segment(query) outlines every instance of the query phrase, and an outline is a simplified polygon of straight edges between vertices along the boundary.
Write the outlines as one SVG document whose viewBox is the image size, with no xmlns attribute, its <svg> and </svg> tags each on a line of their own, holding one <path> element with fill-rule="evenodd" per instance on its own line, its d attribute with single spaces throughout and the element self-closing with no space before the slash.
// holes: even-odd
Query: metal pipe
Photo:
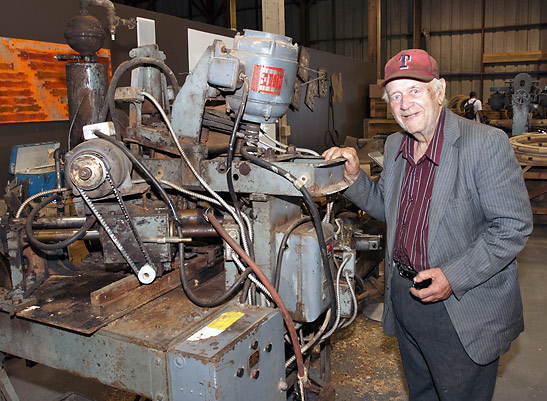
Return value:
<svg viewBox="0 0 547 401">
<path fill-rule="evenodd" d="M 49 217 L 42 217 L 34 220 L 33 224 L 33 228 L 39 228 L 37 229 L 46 228 L 78 228 L 82 226 L 86 221 L 86 217 L 59 217 L 55 218 Z M 27 218 L 16 218 L 12 220 L 16 224 L 25 224 Z"/>
<path fill-rule="evenodd" d="M 62 188 L 61 169 L 61 163 L 62 151 L 60 148 L 56 148 L 54 152 L 54 154 L 56 179 L 55 189 L 60 189 Z"/>
<path fill-rule="evenodd" d="M 205 209 L 186 209 L 179 213 L 180 219 L 183 225 L 181 234 L 185 237 L 203 237 L 218 236 L 217 232 L 205 219 Z M 36 219 L 33 223 L 33 229 L 64 229 L 79 228 L 86 222 L 86 217 L 43 217 Z M 27 218 L 17 218 L 13 219 L 13 224 L 25 224 Z M 223 221 L 223 217 L 218 216 L 218 220 Z"/>
<path fill-rule="evenodd" d="M 37 240 L 42 241 L 60 241 L 71 237 L 75 235 L 78 230 L 71 230 L 67 229 L 63 230 L 45 229 L 45 230 L 34 231 L 34 236 Z M 98 230 L 88 230 L 81 239 L 84 240 L 99 240 L 100 234 Z M 26 234 L 24 240 L 27 241 Z"/>
</svg>

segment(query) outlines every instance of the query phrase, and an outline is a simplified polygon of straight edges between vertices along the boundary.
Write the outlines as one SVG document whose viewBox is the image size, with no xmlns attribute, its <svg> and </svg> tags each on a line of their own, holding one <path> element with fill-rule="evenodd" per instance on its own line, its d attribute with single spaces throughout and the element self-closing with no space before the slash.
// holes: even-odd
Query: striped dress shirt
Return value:
<svg viewBox="0 0 547 401">
<path fill-rule="evenodd" d="M 418 161 L 414 161 L 414 147 L 415 139 L 409 135 L 405 135 L 396 157 L 402 157 L 407 161 L 401 190 L 399 205 L 399 215 L 397 223 L 394 251 L 394 258 L 400 262 L 412 267 L 417 271 L 430 268 L 428 261 L 427 246 L 430 202 L 436 170 L 440 160 L 444 133 L 443 134 L 445 113 L 443 108 L 432 139 L 425 154 Z"/>
</svg>

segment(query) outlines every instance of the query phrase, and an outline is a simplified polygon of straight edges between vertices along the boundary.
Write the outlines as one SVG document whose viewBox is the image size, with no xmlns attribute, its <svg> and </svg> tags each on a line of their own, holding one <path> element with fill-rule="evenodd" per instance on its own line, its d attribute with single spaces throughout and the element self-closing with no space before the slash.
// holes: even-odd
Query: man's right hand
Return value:
<svg viewBox="0 0 547 401">
<path fill-rule="evenodd" d="M 359 176 L 360 172 L 360 163 L 355 149 L 351 147 L 339 148 L 341 147 L 333 147 L 323 152 L 322 156 L 328 161 L 328 160 L 339 158 L 341 157 L 346 158 L 344 169 L 344 180 L 350 185 L 354 183 Z"/>
</svg>

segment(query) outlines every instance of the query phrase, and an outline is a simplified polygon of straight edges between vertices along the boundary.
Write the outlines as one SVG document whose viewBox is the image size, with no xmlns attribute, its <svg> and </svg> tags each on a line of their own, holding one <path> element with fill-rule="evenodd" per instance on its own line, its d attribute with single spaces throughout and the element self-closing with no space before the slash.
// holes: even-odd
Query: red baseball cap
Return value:
<svg viewBox="0 0 547 401">
<path fill-rule="evenodd" d="M 424 82 L 428 82 L 435 78 L 439 79 L 439 68 L 436 60 L 425 51 L 420 49 L 408 49 L 400 52 L 389 60 L 385 66 L 385 78 L 381 85 L 383 87 L 392 80 L 404 78 L 418 80 Z"/>
</svg>

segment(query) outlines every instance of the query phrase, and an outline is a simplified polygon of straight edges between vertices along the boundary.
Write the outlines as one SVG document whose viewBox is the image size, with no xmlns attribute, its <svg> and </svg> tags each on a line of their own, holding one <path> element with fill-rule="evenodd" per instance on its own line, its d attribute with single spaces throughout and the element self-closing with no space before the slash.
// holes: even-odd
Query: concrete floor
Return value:
<svg viewBox="0 0 547 401">
<path fill-rule="evenodd" d="M 538 400 L 547 400 L 547 314 L 544 309 L 547 304 L 547 225 L 536 226 L 526 247 L 519 256 L 519 274 L 525 313 L 525 331 L 513 344 L 510 351 L 501 358 L 498 379 L 493 401 Z M 334 336 L 333 343 L 333 381 L 337 388 L 337 400 L 383 401 L 408 399 L 395 339 L 383 335 L 380 324 L 360 315 L 354 325 Z M 75 391 L 97 401 L 134 401 L 136 396 L 40 365 L 29 368 L 19 358 L 5 361 L 6 369 L 21 401 L 52 401 L 62 399 L 64 394 Z"/>
</svg>

